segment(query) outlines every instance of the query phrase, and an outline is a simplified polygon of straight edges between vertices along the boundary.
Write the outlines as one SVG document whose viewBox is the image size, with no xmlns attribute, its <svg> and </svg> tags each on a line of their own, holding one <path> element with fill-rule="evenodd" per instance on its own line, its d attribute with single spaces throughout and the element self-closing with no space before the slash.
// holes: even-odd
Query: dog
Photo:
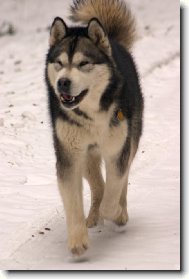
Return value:
<svg viewBox="0 0 189 279">
<path fill-rule="evenodd" d="M 126 3 L 118 0 L 75 0 L 71 6 L 71 12 L 70 19 L 74 22 L 81 22 L 69 28 L 61 17 L 55 18 L 50 29 L 49 49 L 46 60 L 45 77 L 47 87 L 49 103 L 49 109 L 52 126 L 56 163 L 58 187 L 63 201 L 66 217 L 68 236 L 68 247 L 73 255 L 82 255 L 89 246 L 88 228 L 96 226 L 100 218 L 110 220 L 119 226 L 125 225 L 128 220 L 127 203 L 127 190 L 129 170 L 137 150 L 142 132 L 143 100 L 138 73 L 130 51 L 136 36 L 135 29 L 135 20 Z M 82 187 L 82 177 L 86 178 L 89 183 L 91 191 L 91 205 L 88 217 L 85 219 L 83 206 Z M 106 168 L 106 181 L 105 183 L 101 171 L 101 162 L 103 158 Z"/>
</svg>

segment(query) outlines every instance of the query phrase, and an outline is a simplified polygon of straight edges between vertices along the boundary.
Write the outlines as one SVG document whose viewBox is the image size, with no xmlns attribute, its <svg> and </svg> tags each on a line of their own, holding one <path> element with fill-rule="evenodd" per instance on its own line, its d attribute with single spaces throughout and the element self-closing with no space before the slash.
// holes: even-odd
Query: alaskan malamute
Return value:
<svg viewBox="0 0 189 279">
<path fill-rule="evenodd" d="M 129 51 L 132 46 L 135 36 L 135 22 L 130 10 L 124 2 L 117 0 L 75 0 L 71 8 L 70 19 L 75 22 L 81 22 L 83 26 L 68 27 L 62 19 L 57 16 L 53 21 L 50 32 L 49 49 L 46 62 L 46 80 L 49 98 L 49 107 L 53 130 L 54 145 L 57 161 L 56 165 L 58 184 L 65 210 L 68 230 L 68 242 L 69 248 L 73 254 L 81 255 L 89 246 L 87 227 L 92 227 L 96 225 L 100 217 L 110 220 L 119 226 L 125 225 L 128 219 L 127 206 L 127 189 L 129 170 L 133 159 L 137 150 L 142 129 L 143 99 L 136 69 L 133 59 Z M 87 220 L 84 215 L 82 191 L 82 176 L 88 180 L 91 190 L 91 206 Z M 106 168 L 106 182 L 104 182 L 101 172 L 101 161 L 103 157 Z"/>
</svg>

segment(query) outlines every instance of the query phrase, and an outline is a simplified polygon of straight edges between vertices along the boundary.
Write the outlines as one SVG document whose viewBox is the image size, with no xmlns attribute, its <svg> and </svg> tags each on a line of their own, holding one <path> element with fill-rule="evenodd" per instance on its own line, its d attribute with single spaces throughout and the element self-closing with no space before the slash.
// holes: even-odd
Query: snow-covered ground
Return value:
<svg viewBox="0 0 189 279">
<path fill-rule="evenodd" d="M 37 1 L 28 0 L 22 1 L 9 0 L 5 1 L 0 0 L 0 31 L 10 23 L 15 27 L 15 34 L 0 36 L 0 200 L 0 269 L 11 270 L 19 269 L 26 270 L 57 270 L 105 270 L 180 270 L 180 163 L 180 110 L 180 95 L 179 80 L 180 76 L 179 13 L 179 2 L 175 0 L 144 1 L 132 0 L 131 5 L 137 17 L 139 34 L 133 53 L 141 75 L 141 80 L 145 101 L 144 130 L 139 149 L 132 168 L 129 181 L 128 203 L 130 220 L 124 232 L 117 232 L 111 224 L 107 223 L 89 231 L 91 245 L 86 257 L 79 262 L 75 262 L 70 258 L 66 244 L 66 230 L 64 214 L 56 184 L 55 167 L 55 158 L 52 143 L 50 123 L 47 108 L 47 99 L 44 82 L 44 63 L 48 45 L 48 28 L 55 16 L 62 16 L 65 20 L 68 13 L 68 7 L 71 1 L 59 0 L 50 1 L 45 0 Z M 84 183 L 84 196 L 86 215 L 89 208 L 90 196 L 88 185 Z"/>
</svg>

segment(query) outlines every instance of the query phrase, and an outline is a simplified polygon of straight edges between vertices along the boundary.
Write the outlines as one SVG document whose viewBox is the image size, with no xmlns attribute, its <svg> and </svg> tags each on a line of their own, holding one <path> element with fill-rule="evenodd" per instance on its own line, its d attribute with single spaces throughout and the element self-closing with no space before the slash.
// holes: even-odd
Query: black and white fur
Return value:
<svg viewBox="0 0 189 279">
<path fill-rule="evenodd" d="M 46 62 L 46 70 L 45 74 L 49 100 L 49 109 L 52 122 L 54 145 L 57 161 L 56 165 L 59 190 L 64 203 L 68 232 L 68 240 L 69 248 L 73 254 L 81 255 L 88 247 L 89 243 L 87 229 L 96 225 L 100 216 L 114 222 L 120 226 L 125 225 L 128 219 L 127 206 L 127 189 L 129 170 L 133 159 L 137 150 L 142 129 L 143 99 L 139 83 L 137 71 L 131 55 L 128 50 L 131 46 L 133 27 L 130 12 L 123 2 L 114 0 L 76 0 L 72 9 L 72 19 L 87 22 L 87 26 L 68 27 L 61 18 L 55 18 L 51 28 L 50 37 L 50 46 Z M 85 220 L 83 207 L 82 186 L 82 176 L 88 180 L 91 190 L 91 206 L 88 218 Z M 103 157 L 106 167 L 106 182 L 104 182 L 101 172 L 101 161 Z M 128 32 L 127 41 L 119 32 L 123 32 L 123 25 Z M 116 22 L 113 17 L 117 13 L 121 22 Z M 118 118 L 118 112 L 122 113 L 123 119 Z M 101 14 L 103 8 L 98 9 L 103 2 L 104 12 Z M 92 10 L 96 4 L 96 10 Z M 115 26 L 117 24 L 122 26 Z"/>
</svg>

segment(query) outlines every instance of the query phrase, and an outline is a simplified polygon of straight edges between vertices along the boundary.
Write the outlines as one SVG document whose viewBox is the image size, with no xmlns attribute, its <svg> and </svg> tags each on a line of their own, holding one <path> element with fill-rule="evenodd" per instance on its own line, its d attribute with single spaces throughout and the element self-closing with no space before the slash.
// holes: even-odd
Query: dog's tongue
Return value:
<svg viewBox="0 0 189 279">
<path fill-rule="evenodd" d="M 65 94 L 64 92 L 63 97 L 64 99 L 68 101 L 72 100 L 74 98 L 68 94 Z"/>
</svg>

